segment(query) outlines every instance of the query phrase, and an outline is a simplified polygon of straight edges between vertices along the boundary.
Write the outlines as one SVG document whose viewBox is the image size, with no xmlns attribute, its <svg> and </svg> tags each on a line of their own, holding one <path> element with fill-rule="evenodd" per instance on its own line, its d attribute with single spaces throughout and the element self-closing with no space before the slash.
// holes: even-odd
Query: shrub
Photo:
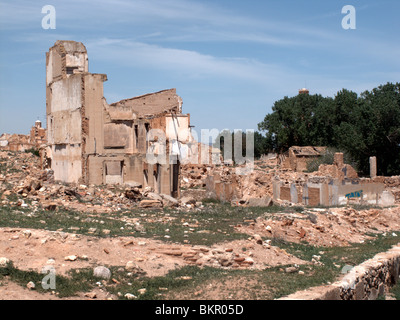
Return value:
<svg viewBox="0 0 400 320">
<path fill-rule="evenodd" d="M 30 148 L 30 149 L 25 150 L 25 153 L 31 153 L 36 156 L 39 157 L 40 155 L 39 150 L 34 148 Z"/>
</svg>

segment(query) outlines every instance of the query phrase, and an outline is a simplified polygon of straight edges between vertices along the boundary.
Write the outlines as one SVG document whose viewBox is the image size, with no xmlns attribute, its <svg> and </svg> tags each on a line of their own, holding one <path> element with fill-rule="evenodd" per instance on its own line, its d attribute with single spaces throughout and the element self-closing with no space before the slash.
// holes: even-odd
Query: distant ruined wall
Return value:
<svg viewBox="0 0 400 320">
<path fill-rule="evenodd" d="M 299 184 L 286 182 L 278 180 L 273 181 L 273 192 L 275 200 L 280 200 L 287 201 L 294 204 L 313 206 L 323 205 L 324 206 L 332 206 L 352 204 L 363 204 L 387 206 L 393 205 L 395 200 L 390 191 L 385 190 L 385 185 L 382 183 L 376 183 L 368 179 L 360 180 L 348 180 L 328 179 L 322 182 L 311 179 L 301 185 Z"/>
<path fill-rule="evenodd" d="M 320 165 L 318 172 L 318 176 L 309 177 L 304 181 L 299 182 L 282 180 L 277 176 L 273 184 L 273 194 L 274 200 L 278 200 L 287 201 L 291 203 L 312 206 L 316 206 L 320 205 L 327 206 L 332 206 L 354 204 L 364 204 L 385 206 L 389 206 L 395 204 L 395 196 L 391 191 L 385 190 L 386 185 L 382 182 L 386 180 L 359 178 L 357 172 L 349 165 L 343 163 L 343 153 L 336 153 L 334 156 L 334 165 Z"/>
</svg>

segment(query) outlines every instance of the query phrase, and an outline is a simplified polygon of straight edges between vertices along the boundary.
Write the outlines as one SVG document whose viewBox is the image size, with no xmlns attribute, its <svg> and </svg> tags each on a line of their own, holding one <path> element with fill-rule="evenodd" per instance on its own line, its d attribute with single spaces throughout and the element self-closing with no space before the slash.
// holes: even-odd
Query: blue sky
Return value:
<svg viewBox="0 0 400 320">
<path fill-rule="evenodd" d="M 203 129 L 257 129 L 257 125 L 270 112 L 274 102 L 286 96 L 295 96 L 300 88 L 307 87 L 311 92 L 333 97 L 342 87 L 360 93 L 385 83 L 400 82 L 399 1 L 349 0 L 345 1 L 261 0 L 240 1 L 234 0 L 161 0 L 31 1 L 0 1 L 0 133 L 27 133 L 38 118 L 45 124 L 45 53 L 58 39 L 82 41 L 88 49 L 90 73 L 106 73 L 109 79 L 104 85 L 104 94 L 108 103 L 174 87 L 183 100 L 183 113 L 189 113 L 196 131 Z M 353 5 L 356 10 L 356 30 L 342 29 L 342 8 L 346 5 Z M 42 29 L 42 8 L 47 4 L 56 8 L 56 29 Z"/>
</svg>

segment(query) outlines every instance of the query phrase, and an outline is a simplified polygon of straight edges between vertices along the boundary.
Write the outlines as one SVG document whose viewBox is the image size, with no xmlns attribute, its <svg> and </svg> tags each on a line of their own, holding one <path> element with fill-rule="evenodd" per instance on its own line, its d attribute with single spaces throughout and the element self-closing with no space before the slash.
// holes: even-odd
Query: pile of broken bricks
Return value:
<svg viewBox="0 0 400 320">
<path fill-rule="evenodd" d="M 250 257 L 245 257 L 237 253 L 234 253 L 232 248 L 222 249 L 214 249 L 203 247 L 193 247 L 186 250 L 181 248 L 175 248 L 165 249 L 157 251 L 157 253 L 178 257 L 182 257 L 188 265 L 204 266 L 232 268 L 249 268 L 254 264 L 254 260 Z"/>
</svg>

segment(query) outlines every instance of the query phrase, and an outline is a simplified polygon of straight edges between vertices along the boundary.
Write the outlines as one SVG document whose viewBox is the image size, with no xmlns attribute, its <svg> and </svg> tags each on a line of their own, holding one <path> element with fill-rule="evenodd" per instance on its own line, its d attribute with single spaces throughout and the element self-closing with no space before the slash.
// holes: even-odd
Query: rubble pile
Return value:
<svg viewBox="0 0 400 320">
<path fill-rule="evenodd" d="M 108 213 L 136 207 L 145 208 L 179 207 L 189 209 L 201 204 L 194 199 L 184 199 L 178 200 L 168 195 L 156 194 L 151 187 L 133 186 L 125 186 L 113 185 L 103 186 L 54 183 L 53 171 L 48 169 L 42 170 L 40 166 L 40 158 L 31 153 L 0 151 L 0 204 L 6 206 L 19 206 L 29 208 L 43 208 L 47 210 L 55 210 L 61 206 L 68 209 L 89 212 Z"/>
<path fill-rule="evenodd" d="M 254 170 L 250 171 L 249 174 L 241 175 L 236 174 L 238 169 L 244 169 L 245 165 L 240 166 L 226 165 L 182 165 L 182 178 L 181 187 L 184 189 L 197 189 L 206 187 L 207 182 L 206 181 L 209 176 L 218 177 L 218 181 L 229 184 L 234 180 L 237 184 L 238 189 L 237 192 L 240 195 L 235 204 L 247 204 L 250 199 L 254 199 L 268 197 L 272 197 L 273 192 L 272 187 L 273 179 L 277 171 L 277 159 L 264 157 L 254 163 Z M 282 173 L 287 173 L 289 169 L 282 169 Z M 298 174 L 295 172 L 291 172 L 291 176 Z"/>
<path fill-rule="evenodd" d="M 379 182 L 383 183 L 386 187 L 386 188 L 390 189 L 395 197 L 396 201 L 396 202 L 400 202 L 400 176 L 396 176 L 388 177 L 378 176 L 373 179 L 374 182 Z"/>
<path fill-rule="evenodd" d="M 182 176 L 181 187 L 186 189 L 191 188 L 205 187 L 205 181 L 206 177 L 214 172 L 216 166 L 210 165 L 197 165 L 185 164 L 181 166 L 181 172 Z"/>
<path fill-rule="evenodd" d="M 272 266 L 290 264 L 304 264 L 306 262 L 288 253 L 284 250 L 278 247 L 272 246 L 268 240 L 264 242 L 259 235 L 249 237 L 247 240 L 240 240 L 213 246 L 213 247 L 196 246 L 188 247 L 179 247 L 175 246 L 165 247 L 161 250 L 155 250 L 156 253 L 178 258 L 182 258 L 187 265 L 204 266 L 208 266 L 217 268 L 238 269 L 263 269 Z"/>
<path fill-rule="evenodd" d="M 305 241 L 312 245 L 329 247 L 338 246 L 347 246 L 353 243 L 361 243 L 371 238 L 371 235 L 382 233 L 390 233 L 394 230 L 400 230 L 400 209 L 398 206 L 393 208 L 381 209 L 356 210 L 352 208 L 338 208 L 322 209 L 318 208 L 305 210 L 300 213 L 285 213 L 278 216 L 267 216 L 257 218 L 255 222 L 247 226 L 239 225 L 235 227 L 238 231 L 250 234 L 255 234 L 272 239 L 279 239 L 290 242 L 295 242 L 299 243 Z"/>
<path fill-rule="evenodd" d="M 273 188 L 274 180 L 284 181 L 289 185 L 293 183 L 302 186 L 307 180 L 312 179 L 316 181 L 329 179 L 330 175 L 326 176 L 328 170 L 334 170 L 328 166 L 322 166 L 319 171 L 311 173 L 296 172 L 276 164 L 277 160 L 273 158 L 255 161 L 253 170 L 245 175 L 237 175 L 238 166 L 216 165 L 183 165 L 181 184 L 183 196 L 178 200 L 168 195 L 156 194 L 152 188 L 139 185 L 131 186 L 108 185 L 104 186 L 54 183 L 53 171 L 48 169 L 42 170 L 40 166 L 40 158 L 29 152 L 20 152 L 0 151 L 0 205 L 16 205 L 24 207 L 41 207 L 51 211 L 59 206 L 87 212 L 101 212 L 108 213 L 136 207 L 143 208 L 154 208 L 177 207 L 189 210 L 202 205 L 201 201 L 205 198 L 206 193 L 184 193 L 188 190 L 205 191 L 207 178 L 211 176 L 218 177 L 219 181 L 229 185 L 233 182 L 237 200 L 230 202 L 235 205 L 266 206 L 272 204 Z M 400 177 L 376 177 L 374 181 L 384 183 L 386 187 L 392 191 L 398 203 L 400 199 Z"/>
</svg>

